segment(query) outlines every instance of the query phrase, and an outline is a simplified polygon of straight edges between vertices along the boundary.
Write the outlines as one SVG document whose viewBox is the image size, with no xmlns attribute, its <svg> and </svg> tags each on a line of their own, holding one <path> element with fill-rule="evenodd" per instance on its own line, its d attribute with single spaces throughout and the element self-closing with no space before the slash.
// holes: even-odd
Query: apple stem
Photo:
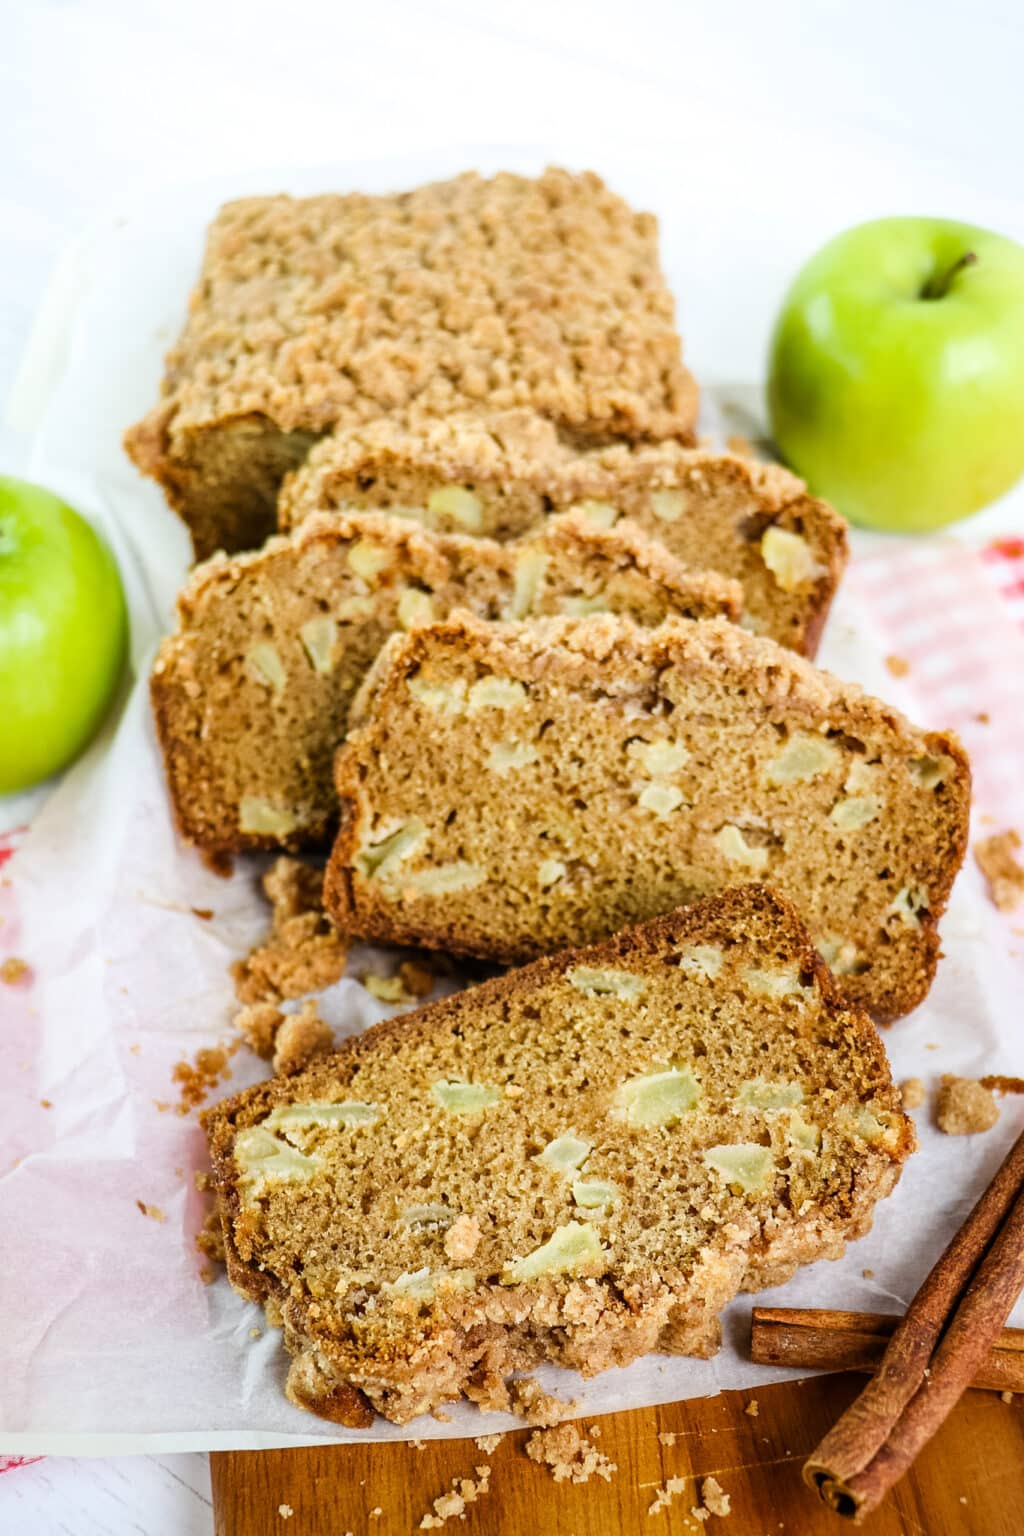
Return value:
<svg viewBox="0 0 1024 1536">
<path fill-rule="evenodd" d="M 946 296 L 954 280 L 961 271 L 977 263 L 978 257 L 974 251 L 968 251 L 943 273 L 929 280 L 922 290 L 921 297 L 926 300 L 940 299 Z"/>
</svg>

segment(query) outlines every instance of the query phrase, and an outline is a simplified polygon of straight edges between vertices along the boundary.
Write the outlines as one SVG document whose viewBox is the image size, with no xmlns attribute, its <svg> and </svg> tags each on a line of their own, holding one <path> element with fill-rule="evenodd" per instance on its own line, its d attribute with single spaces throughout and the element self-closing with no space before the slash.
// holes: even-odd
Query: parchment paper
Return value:
<svg viewBox="0 0 1024 1536">
<path fill-rule="evenodd" d="M 62 283 L 73 302 L 48 319 L 25 386 L 39 398 L 32 476 L 62 492 L 103 527 L 115 546 L 128 585 L 136 677 L 102 737 L 49 799 L 0 883 L 0 956 L 21 955 L 32 969 L 25 983 L 0 990 L 0 1452 L 94 1454 L 267 1446 L 360 1438 L 448 1437 L 493 1432 L 512 1421 L 460 1406 L 448 1424 L 428 1420 L 348 1434 L 288 1405 L 281 1390 L 287 1362 L 277 1334 L 219 1278 L 204 1285 L 194 1239 L 206 1209 L 192 1177 L 204 1164 L 204 1142 L 194 1119 L 156 1105 L 176 1098 L 171 1069 L 199 1048 L 227 1040 L 234 1003 L 226 968 L 264 928 L 268 912 L 256 889 L 261 860 L 240 860 L 232 881 L 217 879 L 173 835 L 147 703 L 145 673 L 189 559 L 185 534 L 155 488 L 140 481 L 119 450 L 120 433 L 155 397 L 162 355 L 178 325 L 198 259 L 203 224 L 232 185 L 183 195 L 120 227 L 101 228 L 83 243 Z M 1022 1118 L 1010 1100 L 995 1131 L 979 1138 L 943 1138 L 918 1114 L 922 1146 L 867 1236 L 838 1263 L 818 1263 L 764 1301 L 883 1310 L 901 1310 L 1003 1154 Z M 961 875 L 944 927 L 946 956 L 927 1004 L 885 1034 L 896 1076 L 1021 1070 L 1021 939 L 989 905 L 973 867 Z M 744 1359 L 749 1298 L 741 1298 L 725 1315 L 725 1347 L 710 1363 L 657 1356 L 587 1382 L 552 1368 L 536 1374 L 589 1414 L 763 1383 L 793 1374 L 753 1367 Z M 832 621 L 821 661 L 899 702 L 925 723 L 946 723 L 940 677 L 896 681 L 885 671 L 886 627 L 855 567 Z M 974 600 L 991 662 L 971 684 L 971 706 L 980 712 L 993 697 L 993 742 L 1010 761 L 1019 749 L 1019 725 L 1005 719 L 1006 683 L 1024 670 L 1022 638 L 996 605 L 971 550 L 943 545 L 964 603 Z M 322 1004 L 341 1037 L 390 1012 L 348 978 Z M 882 561 L 911 599 L 915 558 L 905 546 L 859 541 L 865 573 Z M 1008 792 L 981 813 L 1024 826 L 1017 774 Z M 243 1051 L 234 1057 L 231 1090 L 255 1080 L 266 1068 Z M 380 186 L 395 178 L 367 172 L 346 184 Z M 159 1208 L 164 1220 L 141 1214 L 136 1202 Z M 354 953 L 353 976 L 370 961 Z"/>
</svg>

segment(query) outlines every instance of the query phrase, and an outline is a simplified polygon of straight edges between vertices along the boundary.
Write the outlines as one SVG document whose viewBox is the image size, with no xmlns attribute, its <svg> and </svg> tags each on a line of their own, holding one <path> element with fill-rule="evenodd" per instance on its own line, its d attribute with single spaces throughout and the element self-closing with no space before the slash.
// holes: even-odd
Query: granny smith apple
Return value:
<svg viewBox="0 0 1024 1536">
<path fill-rule="evenodd" d="M 0 793 L 23 789 L 64 767 L 75 758 L 95 732 L 108 707 L 123 667 L 127 637 L 126 609 L 118 569 L 108 548 L 87 522 L 58 497 L 37 486 L 0 475 Z"/>
<path fill-rule="evenodd" d="M 809 484 L 855 522 L 880 529 L 911 531 L 935 529 L 971 514 L 1009 489 L 1024 471 L 1024 246 L 988 230 L 943 219 L 885 218 L 854 227 L 832 240 L 800 271 L 785 300 L 771 343 L 768 399 L 773 435 L 783 457 Z"/>
</svg>

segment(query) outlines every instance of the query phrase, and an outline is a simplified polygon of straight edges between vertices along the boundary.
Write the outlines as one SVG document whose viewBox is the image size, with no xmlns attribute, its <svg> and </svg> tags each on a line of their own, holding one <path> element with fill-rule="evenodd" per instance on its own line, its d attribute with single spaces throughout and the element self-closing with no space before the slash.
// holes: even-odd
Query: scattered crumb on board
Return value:
<svg viewBox="0 0 1024 1536">
<path fill-rule="evenodd" d="M 711 1515 L 723 1518 L 729 1515 L 731 1511 L 731 1504 L 730 1497 L 722 1488 L 714 1476 L 708 1476 L 703 1479 L 700 1486 L 700 1493 L 703 1506 Z"/>
<path fill-rule="evenodd" d="M 943 1074 L 936 1100 L 935 1117 L 938 1128 L 948 1135 L 967 1135 L 985 1132 L 991 1129 L 999 1119 L 999 1109 L 990 1090 L 979 1081 L 950 1074 Z"/>
<path fill-rule="evenodd" d="M 294 1513 L 293 1509 L 289 1504 L 283 1503 L 278 1506 L 278 1514 L 283 1519 L 290 1519 Z"/>
<path fill-rule="evenodd" d="M 910 1110 L 920 1107 L 926 1102 L 926 1089 L 923 1080 L 919 1077 L 912 1077 L 905 1080 L 901 1085 L 900 1091 L 904 1108 Z"/>
<path fill-rule="evenodd" d="M 433 1501 L 432 1512 L 424 1513 L 418 1528 L 424 1530 L 441 1528 L 451 1518 L 463 1519 L 466 1506 L 475 1502 L 483 1495 L 489 1491 L 490 1467 L 485 1464 L 476 1467 L 477 1481 L 467 1478 L 453 1478 L 450 1490 Z"/>
<path fill-rule="evenodd" d="M 1024 868 L 1014 855 L 1022 847 L 1020 833 L 1011 828 L 982 840 L 974 846 L 975 860 L 987 883 L 991 900 L 1000 911 L 1009 912 L 1015 910 L 1024 900 Z"/>
<path fill-rule="evenodd" d="M 1000 1393 L 1001 1401 L 1006 1404 L 1009 1404 L 1013 1402 L 1013 1392 L 1009 1390 L 1004 1390 Z"/>
<path fill-rule="evenodd" d="M 757 1398 L 749 1400 L 744 1409 L 745 1414 L 751 1417 L 757 1417 L 759 1414 L 759 1406 Z"/>
<path fill-rule="evenodd" d="M 670 1447 L 676 1443 L 678 1437 L 676 1432 L 663 1431 L 658 1433 L 658 1440 L 663 1446 Z"/>
<path fill-rule="evenodd" d="M 686 1486 L 688 1478 L 676 1476 L 668 1478 L 664 1484 L 656 1489 L 655 1496 L 647 1511 L 648 1516 L 652 1516 L 669 1507 L 675 1497 L 682 1493 Z"/>
<path fill-rule="evenodd" d="M 527 1456 L 532 1460 L 548 1467 L 555 1482 L 570 1481 L 575 1484 L 586 1483 L 595 1475 L 609 1482 L 618 1467 L 584 1436 L 574 1423 L 564 1423 L 553 1427 L 535 1430 L 528 1439 L 525 1447 Z"/>
<path fill-rule="evenodd" d="M 486 1435 L 475 1438 L 474 1443 L 478 1449 L 487 1454 L 492 1454 L 504 1438 L 503 1433 L 493 1433 L 495 1434 Z M 418 1442 L 413 1442 L 413 1444 L 421 1444 Z"/>
<path fill-rule="evenodd" d="M 323 990 L 344 975 L 348 947 L 324 911 L 322 899 L 323 870 L 284 855 L 276 860 L 263 878 L 263 889 L 272 906 L 271 926 L 267 937 L 244 958 L 231 966 L 237 998 L 244 1004 L 298 998 L 306 994 Z"/>
</svg>

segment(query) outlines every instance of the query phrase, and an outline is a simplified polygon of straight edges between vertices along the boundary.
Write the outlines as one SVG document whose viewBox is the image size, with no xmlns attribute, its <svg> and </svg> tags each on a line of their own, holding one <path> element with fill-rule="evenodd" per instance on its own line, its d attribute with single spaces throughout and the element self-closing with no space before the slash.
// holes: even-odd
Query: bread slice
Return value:
<svg viewBox="0 0 1024 1536">
<path fill-rule="evenodd" d="M 595 947 L 549 958 L 367 1031 L 296 1077 L 260 1083 L 205 1115 L 231 1284 L 282 1321 L 292 1361 L 286 1389 L 292 1401 L 332 1420 L 364 1426 L 371 1406 L 399 1424 L 462 1395 L 497 1407 L 508 1374 L 550 1360 L 591 1375 L 654 1350 L 708 1356 L 719 1344 L 718 1312 L 738 1291 L 782 1283 L 801 1264 L 841 1255 L 845 1242 L 869 1230 L 874 1203 L 891 1191 L 915 1142 L 879 1038 L 866 1015 L 845 1005 L 791 905 L 754 884 L 661 917 Z"/>
<path fill-rule="evenodd" d="M 882 1019 L 904 1014 L 928 992 L 938 953 L 937 923 L 966 847 L 970 790 L 969 762 L 954 735 L 919 731 L 893 710 L 775 645 L 721 620 L 666 624 L 649 632 L 613 615 L 487 626 L 462 616 L 391 642 L 367 680 L 335 767 L 344 816 L 324 882 L 328 910 L 345 933 L 514 961 L 591 940 L 737 881 L 762 877 L 794 901 L 850 997 Z"/>
<path fill-rule="evenodd" d="M 318 437 L 335 426 L 350 427 L 382 415 L 433 419 L 453 411 L 529 406 L 578 439 L 689 437 L 698 402 L 694 382 L 682 364 L 671 296 L 660 271 L 655 218 L 633 210 L 592 174 L 550 169 L 535 179 L 504 173 L 487 180 L 471 173 L 401 194 L 251 197 L 225 206 L 214 220 L 184 330 L 167 359 L 162 402 L 126 434 L 126 450 L 142 470 L 156 479 L 191 530 L 196 556 L 258 546 L 273 529 L 276 486 Z"/>
<path fill-rule="evenodd" d="M 847 557 L 846 524 L 828 505 L 809 496 L 803 483 L 781 468 L 742 457 L 672 443 L 601 446 L 575 444 L 534 413 L 520 411 L 488 417 L 463 415 L 416 429 L 387 419 L 331 436 L 315 447 L 303 468 L 284 482 L 278 506 L 281 527 L 293 527 L 312 511 L 351 506 L 386 508 L 434 527 L 507 539 L 537 525 L 548 513 L 582 503 L 590 516 L 606 525 L 627 516 L 688 564 L 709 567 L 742 582 L 746 625 L 799 652 L 813 656 Z"/>
<path fill-rule="evenodd" d="M 740 588 L 711 573 L 690 571 L 637 531 L 597 530 L 578 517 L 557 518 L 517 545 L 432 533 L 383 514 L 316 515 L 288 538 L 272 538 L 261 551 L 199 567 L 179 598 L 179 627 L 159 648 L 151 679 L 152 702 L 178 827 L 185 839 L 211 851 L 323 845 L 337 824 L 337 807 L 331 768 L 334 749 L 345 734 L 349 702 L 384 641 L 395 631 L 464 608 L 484 618 L 613 610 L 627 612 L 640 623 L 655 625 L 671 614 L 739 616 Z"/>
</svg>

